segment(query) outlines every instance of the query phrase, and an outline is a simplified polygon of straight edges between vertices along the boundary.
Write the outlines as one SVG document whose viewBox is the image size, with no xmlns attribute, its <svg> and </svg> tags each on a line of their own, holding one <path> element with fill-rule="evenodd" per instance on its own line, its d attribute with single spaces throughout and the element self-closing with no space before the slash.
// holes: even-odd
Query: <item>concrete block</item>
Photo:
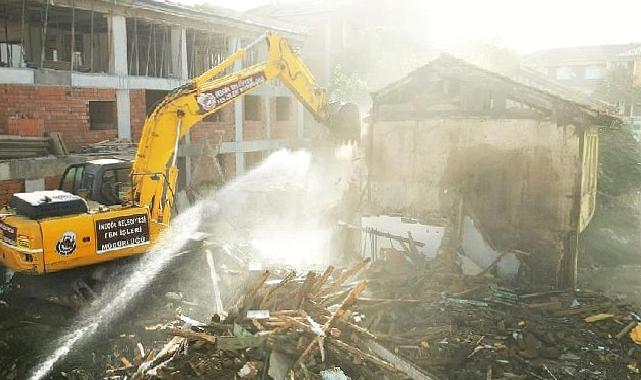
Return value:
<svg viewBox="0 0 641 380">
<path fill-rule="evenodd" d="M 66 157 L 57 157 L 51 156 L 32 159 L 16 159 L 0 163 L 0 180 L 8 180 L 13 179 L 17 180 L 28 179 L 38 179 L 50 176 L 55 176 L 62 175 L 66 168 L 71 164 L 83 162 L 91 158 L 86 156 L 75 156 L 71 155 Z"/>
<path fill-rule="evenodd" d="M 123 90 L 120 89 L 116 90 L 117 122 L 118 134 L 118 138 L 123 139 L 131 139 L 131 124 L 130 99 L 128 90 Z"/>
<path fill-rule="evenodd" d="M 11 179 L 11 173 L 10 166 L 9 162 L 1 162 L 0 165 L 0 180 L 7 180 Z"/>
<path fill-rule="evenodd" d="M 32 69 L 14 68 L 4 68 L 0 68 L 0 83 L 7 84 L 15 84 L 34 85 L 34 72 Z"/>
<path fill-rule="evenodd" d="M 45 190 L 45 179 L 43 178 L 39 178 L 37 179 L 26 179 L 24 182 L 24 186 L 25 192 L 29 192 Z"/>
</svg>

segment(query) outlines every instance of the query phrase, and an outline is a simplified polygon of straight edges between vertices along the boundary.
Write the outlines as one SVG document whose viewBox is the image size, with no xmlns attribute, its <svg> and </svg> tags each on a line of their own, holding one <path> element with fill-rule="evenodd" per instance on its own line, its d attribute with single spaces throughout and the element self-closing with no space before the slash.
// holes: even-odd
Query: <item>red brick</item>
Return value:
<svg viewBox="0 0 641 380">
<path fill-rule="evenodd" d="M 11 195 L 15 193 L 24 191 L 24 182 L 21 180 L 5 180 L 0 182 L 0 207 L 6 206 Z"/>
</svg>

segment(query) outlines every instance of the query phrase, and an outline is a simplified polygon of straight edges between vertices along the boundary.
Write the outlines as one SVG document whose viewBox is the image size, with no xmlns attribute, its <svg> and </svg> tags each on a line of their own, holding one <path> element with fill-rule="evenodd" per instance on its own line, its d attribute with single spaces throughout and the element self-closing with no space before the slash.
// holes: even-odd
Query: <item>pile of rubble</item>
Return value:
<svg viewBox="0 0 641 380">
<path fill-rule="evenodd" d="M 442 257 L 430 262 L 395 250 L 385 255 L 368 270 L 369 288 L 372 298 L 359 300 L 358 311 L 368 318 L 363 326 L 373 333 L 384 346 L 429 372 L 434 379 L 638 379 L 641 360 L 640 317 L 633 307 L 592 291 L 543 289 L 534 287 L 514 288 L 502 284 L 487 272 L 477 276 L 462 276 L 455 265 Z"/>
<path fill-rule="evenodd" d="M 216 314 L 207 324 L 183 316 L 167 332 L 174 337 L 162 347 L 145 355 L 145 349 L 139 344 L 132 359 L 120 355 L 121 366 L 113 366 L 106 371 L 110 379 L 152 379 L 215 378 L 219 379 L 286 378 L 345 378 L 346 373 L 355 378 L 406 378 L 394 365 L 377 355 L 366 351 L 367 343 L 376 340 L 374 336 L 357 323 L 364 318 L 351 311 L 366 287 L 366 280 L 344 286 L 346 281 L 365 268 L 370 260 L 366 260 L 333 277 L 334 267 L 329 267 L 322 273 L 310 272 L 300 275 L 293 271 L 283 274 L 280 279 L 269 281 L 273 275 L 268 271 L 262 272 L 228 312 Z"/>
<path fill-rule="evenodd" d="M 638 379 L 641 359 L 641 318 L 633 307 L 590 291 L 511 287 L 501 283 L 488 271 L 476 276 L 464 276 L 456 265 L 443 256 L 429 260 L 406 251 L 386 250 L 374 264 L 366 260 L 342 271 L 329 266 L 324 272 L 262 272 L 226 313 L 218 313 L 206 324 L 183 316 L 167 329 L 172 338 L 147 354 L 141 344 L 133 349 L 133 357 L 120 356 L 119 363 L 110 363 L 107 374 L 110 379 L 239 379 L 345 379 L 402 378 L 425 379 Z"/>
</svg>

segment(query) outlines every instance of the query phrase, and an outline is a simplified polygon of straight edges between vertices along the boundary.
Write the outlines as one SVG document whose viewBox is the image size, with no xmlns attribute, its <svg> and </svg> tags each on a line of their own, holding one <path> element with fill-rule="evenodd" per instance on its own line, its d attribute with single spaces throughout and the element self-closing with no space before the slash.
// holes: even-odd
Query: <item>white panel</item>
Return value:
<svg viewBox="0 0 641 380">
<path fill-rule="evenodd" d="M 40 191 L 45 190 L 45 182 L 44 178 L 39 178 L 37 179 L 25 179 L 24 182 L 25 192 L 29 192 Z"/>
</svg>

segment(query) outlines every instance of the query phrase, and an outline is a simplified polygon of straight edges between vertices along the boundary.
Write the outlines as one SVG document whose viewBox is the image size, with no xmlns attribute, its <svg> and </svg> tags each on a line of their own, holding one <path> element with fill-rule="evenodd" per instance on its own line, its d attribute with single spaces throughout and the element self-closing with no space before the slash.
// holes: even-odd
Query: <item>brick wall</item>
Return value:
<svg viewBox="0 0 641 380">
<path fill-rule="evenodd" d="M 12 194 L 25 191 L 24 184 L 24 180 L 19 180 L 6 180 L 0 181 L 0 207 L 7 205 L 8 201 Z M 57 189 L 60 183 L 61 175 L 55 176 L 49 176 L 44 178 L 44 182 L 45 190 L 50 190 Z"/>
<path fill-rule="evenodd" d="M 115 89 L 93 89 L 47 86 L 34 86 L 4 85 L 0 84 L 0 134 L 14 133 L 19 129 L 25 136 L 49 132 L 61 132 L 65 143 L 71 151 L 79 150 L 84 144 L 117 138 L 117 130 L 90 130 L 88 102 L 92 100 L 115 101 Z M 202 122 L 191 129 L 191 141 L 196 144 L 208 138 L 213 147 L 222 133 L 223 142 L 231 142 L 235 140 L 234 120 L 234 108 L 233 104 L 221 109 L 218 121 Z M 135 142 L 139 140 L 146 116 L 145 90 L 130 90 L 130 106 L 132 137 Z M 279 122 L 276 118 L 276 103 L 274 97 L 270 103 L 272 124 L 272 138 L 279 139 L 296 137 L 296 107 L 292 107 L 292 117 L 288 120 Z M 265 139 L 267 134 L 264 118 L 264 112 L 261 112 L 261 121 L 244 121 L 244 138 L 246 140 Z M 12 193 L 24 191 L 24 181 L 20 180 L 0 181 L 0 207 L 4 206 Z M 218 158 L 226 179 L 231 179 L 235 174 L 235 154 L 220 154 Z M 58 175 L 45 178 L 45 189 L 57 189 L 62 172 Z M 245 154 L 248 167 L 254 166 L 264 155 L 263 154 Z M 198 159 L 192 159 L 192 171 L 198 163 Z"/>
<path fill-rule="evenodd" d="M 0 205 L 5 206 L 12 194 L 19 192 L 24 192 L 24 180 L 6 180 L 4 181 L 0 181 Z"/>
<path fill-rule="evenodd" d="M 45 190 L 50 190 L 57 189 L 60 183 L 60 182 L 62 175 L 59 175 L 55 176 L 45 177 Z"/>
<path fill-rule="evenodd" d="M 276 98 L 272 98 L 270 106 L 272 118 L 272 124 L 271 137 L 274 139 L 284 139 L 295 138 L 297 137 L 296 114 L 296 104 L 294 98 L 291 99 L 292 103 L 290 107 L 291 113 L 289 119 L 280 121 L 277 119 L 276 102 Z"/>
<path fill-rule="evenodd" d="M 11 120 L 20 119 L 26 119 L 39 120 L 45 132 L 61 132 L 64 141 L 70 151 L 77 151 L 83 145 L 117 137 L 117 129 L 101 130 L 91 130 L 89 126 L 89 114 L 88 105 L 90 100 L 107 101 L 115 101 L 115 89 L 100 89 L 78 88 L 55 86 L 36 86 L 0 85 L 0 133 L 8 134 Z M 132 130 L 140 131 L 145 118 L 144 99 L 144 90 L 131 90 L 130 95 L 132 105 L 131 112 Z"/>
<path fill-rule="evenodd" d="M 130 110 L 132 139 L 139 142 L 146 117 L 146 107 L 145 90 L 129 90 L 130 98 Z"/>
<path fill-rule="evenodd" d="M 193 127 L 190 132 L 191 139 L 192 143 L 202 143 L 206 138 L 213 149 L 219 141 L 220 136 L 222 136 L 222 142 L 230 142 L 235 140 L 235 131 L 233 122 L 234 118 L 234 104 L 227 106 L 219 111 L 220 118 L 217 122 L 204 121 Z M 204 158 L 200 160 L 196 156 L 192 160 L 192 172 L 197 172 L 199 176 L 205 176 L 199 180 L 206 182 L 215 176 L 215 168 L 209 160 L 209 158 Z M 219 155 L 218 160 L 221 166 L 225 179 L 232 179 L 235 173 L 235 155 L 232 154 L 228 155 Z M 196 169 L 197 165 L 202 166 L 196 171 Z"/>
</svg>

